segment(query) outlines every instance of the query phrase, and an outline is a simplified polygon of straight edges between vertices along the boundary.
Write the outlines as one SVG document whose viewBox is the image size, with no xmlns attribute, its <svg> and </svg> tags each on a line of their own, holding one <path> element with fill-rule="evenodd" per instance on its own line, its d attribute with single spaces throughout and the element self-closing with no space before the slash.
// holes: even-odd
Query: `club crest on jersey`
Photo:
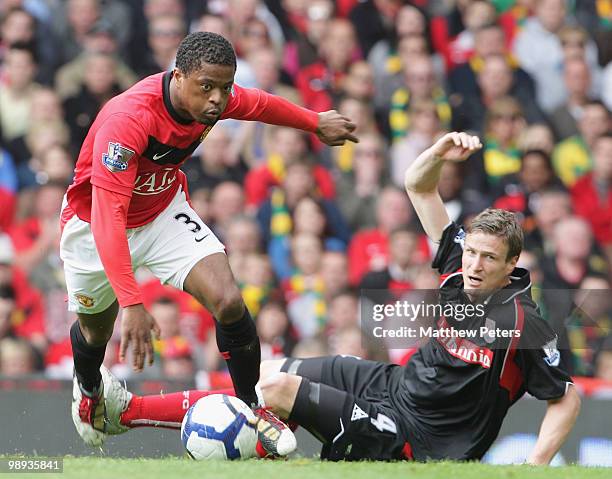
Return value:
<svg viewBox="0 0 612 479">
<path fill-rule="evenodd" d="M 560 353 L 557 347 L 557 337 L 545 344 L 542 349 L 543 349 L 545 356 L 544 360 L 549 366 L 556 367 L 560 364 Z"/>
<path fill-rule="evenodd" d="M 112 172 L 126 171 L 128 167 L 128 162 L 135 153 L 134 151 L 124 147 L 119 143 L 109 142 L 108 152 L 102 155 L 102 162 L 107 169 Z"/>
<path fill-rule="evenodd" d="M 87 295 L 78 293 L 74 295 L 76 296 L 75 297 L 80 304 L 85 308 L 89 308 L 93 307 L 95 302 L 93 298 Z"/>
<path fill-rule="evenodd" d="M 463 250 L 464 247 L 466 232 L 462 229 L 460 229 L 454 238 L 454 242 L 460 245 Z"/>
</svg>

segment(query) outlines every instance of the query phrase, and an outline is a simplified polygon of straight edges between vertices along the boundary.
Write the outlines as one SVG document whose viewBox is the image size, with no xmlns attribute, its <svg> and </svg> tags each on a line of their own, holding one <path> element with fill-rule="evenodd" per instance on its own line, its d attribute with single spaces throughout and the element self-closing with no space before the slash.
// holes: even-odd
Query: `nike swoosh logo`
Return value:
<svg viewBox="0 0 612 479">
<path fill-rule="evenodd" d="M 197 242 L 200 242 L 204 240 L 208 235 L 209 237 L 209 234 L 207 234 L 201 238 L 197 239 L 199 238 L 195 238 L 196 243 Z"/>
<path fill-rule="evenodd" d="M 158 160 L 162 158 L 173 151 L 175 150 L 173 149 L 167 150 L 164 154 L 160 155 L 156 153 L 153 157 L 153 161 L 154 161 Z"/>
</svg>

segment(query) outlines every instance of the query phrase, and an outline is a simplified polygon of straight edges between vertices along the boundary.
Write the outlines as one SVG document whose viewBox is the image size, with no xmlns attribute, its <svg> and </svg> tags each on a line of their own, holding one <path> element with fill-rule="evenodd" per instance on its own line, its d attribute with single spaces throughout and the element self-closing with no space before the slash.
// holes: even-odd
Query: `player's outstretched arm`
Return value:
<svg viewBox="0 0 612 479">
<path fill-rule="evenodd" d="M 548 401 L 547 410 L 543 420 L 535 447 L 529 457 L 527 463 L 535 465 L 545 465 L 549 463 L 565 441 L 573 427 L 580 410 L 581 400 L 574 386 L 570 386 L 564 396 L 560 399 Z"/>
<path fill-rule="evenodd" d="M 438 191 L 438 184 L 443 161 L 464 161 L 473 153 L 482 148 L 482 144 L 477 136 L 471 136 L 466 133 L 452 132 L 443 136 L 429 148 L 419 155 L 415 161 L 410 165 L 405 174 L 405 188 L 426 233 L 432 241 L 439 242 L 445 227 L 450 221 L 449 217 Z"/>
</svg>

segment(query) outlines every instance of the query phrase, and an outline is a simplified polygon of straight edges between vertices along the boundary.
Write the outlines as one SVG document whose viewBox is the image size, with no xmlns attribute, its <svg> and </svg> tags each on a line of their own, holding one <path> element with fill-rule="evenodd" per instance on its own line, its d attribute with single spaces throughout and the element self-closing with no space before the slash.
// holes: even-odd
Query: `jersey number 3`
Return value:
<svg viewBox="0 0 612 479">
<path fill-rule="evenodd" d="M 177 221 L 182 222 L 189 227 L 189 231 L 193 232 L 196 236 L 200 232 L 202 228 L 200 224 L 192 219 L 188 214 L 184 213 L 180 213 L 174 216 Z M 210 234 L 207 234 L 199 238 L 197 236 L 195 239 L 196 242 L 200 242 L 206 238 Z"/>
</svg>

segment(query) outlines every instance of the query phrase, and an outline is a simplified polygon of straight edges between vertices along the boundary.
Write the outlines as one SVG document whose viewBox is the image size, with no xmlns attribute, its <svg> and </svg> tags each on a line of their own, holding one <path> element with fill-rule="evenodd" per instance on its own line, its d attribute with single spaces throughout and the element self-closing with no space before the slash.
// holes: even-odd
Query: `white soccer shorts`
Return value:
<svg viewBox="0 0 612 479">
<path fill-rule="evenodd" d="M 188 274 L 199 260 L 212 254 L 225 251 L 223 244 L 205 224 L 187 202 L 185 193 L 180 189 L 165 210 L 150 223 L 140 227 L 126 230 L 133 270 L 145 265 L 162 283 L 181 289 Z M 92 314 L 104 311 L 115 301 L 116 297 L 107 277 L 97 251 L 90 225 L 75 215 L 65 224 L 60 243 L 60 256 L 63 261 L 68 295 L 68 310 L 80 313 Z"/>
</svg>

